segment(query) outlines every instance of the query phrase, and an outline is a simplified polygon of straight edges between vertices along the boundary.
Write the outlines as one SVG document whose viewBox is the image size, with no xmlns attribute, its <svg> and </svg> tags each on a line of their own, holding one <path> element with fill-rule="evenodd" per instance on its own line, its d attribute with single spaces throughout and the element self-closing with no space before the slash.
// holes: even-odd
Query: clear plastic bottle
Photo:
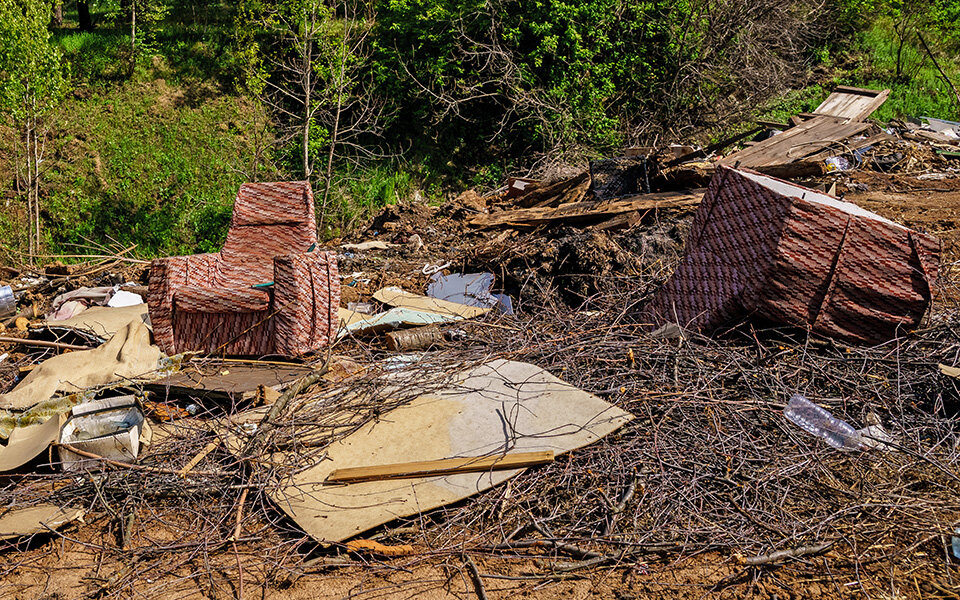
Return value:
<svg viewBox="0 0 960 600">
<path fill-rule="evenodd" d="M 795 394 L 790 400 L 784 411 L 786 418 L 811 434 L 820 437 L 835 448 L 846 451 L 860 450 L 863 448 L 860 435 L 851 425 L 835 417 L 828 411 L 812 403 L 801 395 Z"/>
</svg>

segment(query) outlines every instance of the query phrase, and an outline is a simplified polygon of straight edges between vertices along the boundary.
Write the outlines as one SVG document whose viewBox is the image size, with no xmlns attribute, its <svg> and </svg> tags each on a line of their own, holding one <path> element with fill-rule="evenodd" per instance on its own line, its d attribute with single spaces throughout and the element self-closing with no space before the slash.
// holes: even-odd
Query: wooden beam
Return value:
<svg viewBox="0 0 960 600">
<path fill-rule="evenodd" d="M 889 90 L 876 90 L 839 85 L 834 88 L 833 92 L 838 93 L 856 94 L 874 97 L 880 96 L 883 92 Z"/>
<path fill-rule="evenodd" d="M 757 119 L 756 122 L 759 125 L 764 127 L 769 128 L 784 130 L 789 128 L 793 125 L 789 123 L 781 123 L 773 121 Z"/>
<path fill-rule="evenodd" d="M 89 350 L 94 348 L 91 346 L 85 346 L 39 340 L 35 340 L 23 338 L 7 337 L 0 337 L 0 343 L 20 344 L 30 346 L 52 348 L 66 350 Z"/>
<path fill-rule="evenodd" d="M 329 483 L 352 483 L 388 479 L 415 478 L 465 473 L 516 469 L 552 463 L 554 459 L 554 451 L 538 451 L 534 452 L 520 452 L 503 455 L 457 458 L 389 464 L 363 467 L 354 467 L 334 470 L 325 480 Z"/>
<path fill-rule="evenodd" d="M 565 204 L 555 208 L 529 208 L 475 216 L 467 222 L 470 226 L 483 228 L 499 226 L 514 227 L 532 227 L 559 222 L 595 222 L 607 219 L 617 215 L 637 211 L 697 207 L 705 190 L 691 190 L 686 192 L 663 192 L 624 197 L 613 201 L 584 201 Z"/>
</svg>

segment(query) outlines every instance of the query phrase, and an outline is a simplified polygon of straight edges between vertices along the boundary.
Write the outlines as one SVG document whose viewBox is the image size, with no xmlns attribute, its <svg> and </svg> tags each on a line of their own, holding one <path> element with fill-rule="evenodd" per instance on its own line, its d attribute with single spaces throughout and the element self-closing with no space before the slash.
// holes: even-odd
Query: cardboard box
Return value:
<svg viewBox="0 0 960 600">
<path fill-rule="evenodd" d="M 108 459 L 126 462 L 135 461 L 140 451 L 141 437 L 145 424 L 143 414 L 134 396 L 128 395 L 89 402 L 74 407 L 60 432 L 59 442 Z M 74 471 L 89 468 L 100 468 L 104 464 L 100 461 L 81 456 L 60 445 L 58 449 L 64 471 Z"/>
</svg>

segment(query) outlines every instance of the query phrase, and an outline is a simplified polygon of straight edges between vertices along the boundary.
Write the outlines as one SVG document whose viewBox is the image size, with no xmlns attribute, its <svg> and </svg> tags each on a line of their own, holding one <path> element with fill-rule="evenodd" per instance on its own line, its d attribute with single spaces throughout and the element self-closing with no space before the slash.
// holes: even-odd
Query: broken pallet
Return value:
<svg viewBox="0 0 960 600">
<path fill-rule="evenodd" d="M 784 132 L 769 138 L 759 143 L 729 155 L 718 163 L 727 166 L 737 165 L 753 169 L 778 166 L 800 161 L 809 156 L 820 153 L 827 148 L 854 136 L 875 129 L 873 124 L 846 120 L 836 117 L 820 115 L 806 121 Z"/>
</svg>

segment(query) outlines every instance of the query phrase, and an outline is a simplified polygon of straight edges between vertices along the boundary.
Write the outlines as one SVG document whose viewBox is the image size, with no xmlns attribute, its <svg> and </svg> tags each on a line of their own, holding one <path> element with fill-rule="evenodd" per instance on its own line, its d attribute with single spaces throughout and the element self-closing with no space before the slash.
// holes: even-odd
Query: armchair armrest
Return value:
<svg viewBox="0 0 960 600">
<path fill-rule="evenodd" d="M 329 345 L 335 338 L 339 325 L 340 283 L 335 252 L 306 252 L 279 256 L 274 258 L 274 294 L 272 311 L 276 316 L 276 347 L 279 354 L 297 356 Z"/>
<path fill-rule="evenodd" d="M 218 253 L 160 258 L 151 262 L 147 300 L 150 318 L 156 343 L 167 354 L 175 354 L 175 343 L 173 325 L 173 296 L 176 288 L 186 285 L 201 284 L 212 280 L 221 259 Z"/>
</svg>

